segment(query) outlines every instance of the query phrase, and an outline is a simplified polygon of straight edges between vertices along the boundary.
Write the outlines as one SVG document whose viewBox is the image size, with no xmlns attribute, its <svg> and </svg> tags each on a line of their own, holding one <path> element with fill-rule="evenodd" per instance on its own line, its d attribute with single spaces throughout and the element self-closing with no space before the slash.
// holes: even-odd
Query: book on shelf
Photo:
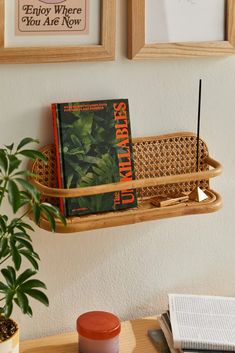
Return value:
<svg viewBox="0 0 235 353">
<path fill-rule="evenodd" d="M 130 181 L 135 179 L 129 112 L 128 99 L 116 99 L 114 100 L 92 101 L 68 103 L 56 103 L 52 104 L 53 124 L 56 152 L 58 183 L 59 187 L 65 189 L 94 186 L 104 184 Z M 111 192 L 89 196 L 60 199 L 60 209 L 66 217 L 132 208 L 137 206 L 137 199 L 136 190 L 132 189 L 115 192 Z"/>
<path fill-rule="evenodd" d="M 169 349 L 169 347 L 167 343 L 164 335 L 162 331 L 158 329 L 149 329 L 147 333 L 152 343 L 156 349 L 158 353 L 171 353 Z"/>
<path fill-rule="evenodd" d="M 169 310 L 162 314 L 159 319 L 160 326 L 164 334 L 169 347 L 172 353 L 211 353 L 228 352 L 235 351 L 235 298 L 231 297 L 207 296 L 173 294 L 169 294 Z"/>
</svg>

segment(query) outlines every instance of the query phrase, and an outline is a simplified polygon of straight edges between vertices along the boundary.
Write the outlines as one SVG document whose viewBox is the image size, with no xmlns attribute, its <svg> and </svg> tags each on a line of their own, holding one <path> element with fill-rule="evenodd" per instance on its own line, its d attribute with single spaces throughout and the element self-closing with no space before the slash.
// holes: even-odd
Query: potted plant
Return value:
<svg viewBox="0 0 235 353">
<path fill-rule="evenodd" d="M 22 160 L 26 157 L 32 160 L 39 158 L 46 162 L 46 158 L 38 151 L 34 149 L 29 149 L 28 145 L 38 141 L 31 138 L 24 138 L 16 147 L 13 143 L 0 149 L 0 268 L 2 276 L 0 284 L 0 353 L 18 352 L 19 348 L 18 338 L 19 336 L 17 324 L 9 318 L 12 313 L 13 306 L 16 305 L 21 309 L 22 313 L 32 316 L 33 312 L 29 302 L 30 297 L 35 299 L 48 306 L 49 302 L 47 297 L 43 291 L 46 287 L 43 282 L 35 278 L 38 268 L 39 255 L 34 251 L 30 234 L 34 230 L 27 216 L 30 214 L 37 225 L 42 215 L 48 219 L 52 231 L 55 231 L 55 218 L 59 218 L 65 225 L 65 219 L 61 214 L 57 208 L 41 200 L 41 195 L 31 183 L 26 178 L 31 174 L 22 167 Z M 30 263 L 31 267 L 21 272 L 21 266 L 23 259 Z M 12 218 L 3 213 L 9 204 Z"/>
</svg>

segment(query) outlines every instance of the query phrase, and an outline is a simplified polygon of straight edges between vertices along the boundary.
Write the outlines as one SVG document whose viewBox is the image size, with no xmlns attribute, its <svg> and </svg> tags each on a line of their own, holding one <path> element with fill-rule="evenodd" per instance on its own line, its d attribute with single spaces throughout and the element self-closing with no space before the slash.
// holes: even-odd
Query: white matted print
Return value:
<svg viewBox="0 0 235 353">
<path fill-rule="evenodd" d="M 39 47 L 65 45 L 81 45 L 100 44 L 101 0 L 6 0 L 5 5 L 5 47 Z"/>
<path fill-rule="evenodd" d="M 89 19 L 88 10 L 88 0 L 15 0 L 16 13 L 15 22 L 15 33 L 20 36 L 24 35 L 61 34 L 88 34 L 89 25 L 88 21 Z"/>
<path fill-rule="evenodd" d="M 189 42 L 197 42 L 220 41 L 225 40 L 226 0 L 145 0 L 145 7 L 146 16 L 145 40 L 146 44 L 155 43 L 166 43 Z"/>
</svg>

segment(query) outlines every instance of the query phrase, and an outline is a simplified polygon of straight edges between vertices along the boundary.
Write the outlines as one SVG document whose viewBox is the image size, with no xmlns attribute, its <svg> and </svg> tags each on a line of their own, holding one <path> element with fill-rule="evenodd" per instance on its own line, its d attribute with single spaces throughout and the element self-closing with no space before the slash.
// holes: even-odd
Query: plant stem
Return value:
<svg viewBox="0 0 235 353">
<path fill-rule="evenodd" d="M 11 257 L 11 253 L 10 255 L 8 255 L 5 259 L 0 262 L 0 266 L 2 264 Z"/>
<path fill-rule="evenodd" d="M 23 218 L 30 213 L 31 210 L 29 208 L 22 216 L 18 218 L 18 220 L 22 220 L 22 218 Z"/>
</svg>

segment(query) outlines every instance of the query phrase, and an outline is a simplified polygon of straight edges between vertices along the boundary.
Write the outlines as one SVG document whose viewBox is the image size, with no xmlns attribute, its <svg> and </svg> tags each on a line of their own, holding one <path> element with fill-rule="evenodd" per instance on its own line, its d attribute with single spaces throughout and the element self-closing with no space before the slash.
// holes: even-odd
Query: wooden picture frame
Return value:
<svg viewBox="0 0 235 353">
<path fill-rule="evenodd" d="M 145 42 L 145 25 L 146 21 L 145 16 L 145 1 L 149 0 L 128 0 L 128 59 L 146 59 L 178 57 L 182 57 L 186 58 L 190 57 L 223 56 L 231 54 L 235 54 L 235 0 L 226 0 L 225 38 L 223 41 L 198 42 L 171 43 L 147 44 Z"/>
<path fill-rule="evenodd" d="M 4 4 L 6 0 L 0 0 L 0 63 L 34 63 L 63 62 L 86 61 L 109 61 L 115 59 L 115 46 L 116 24 L 116 0 L 101 0 L 101 22 L 100 26 L 101 32 L 100 39 L 100 43 L 96 45 L 49 46 L 41 47 L 5 47 L 4 32 L 5 34 L 5 21 Z"/>
</svg>

